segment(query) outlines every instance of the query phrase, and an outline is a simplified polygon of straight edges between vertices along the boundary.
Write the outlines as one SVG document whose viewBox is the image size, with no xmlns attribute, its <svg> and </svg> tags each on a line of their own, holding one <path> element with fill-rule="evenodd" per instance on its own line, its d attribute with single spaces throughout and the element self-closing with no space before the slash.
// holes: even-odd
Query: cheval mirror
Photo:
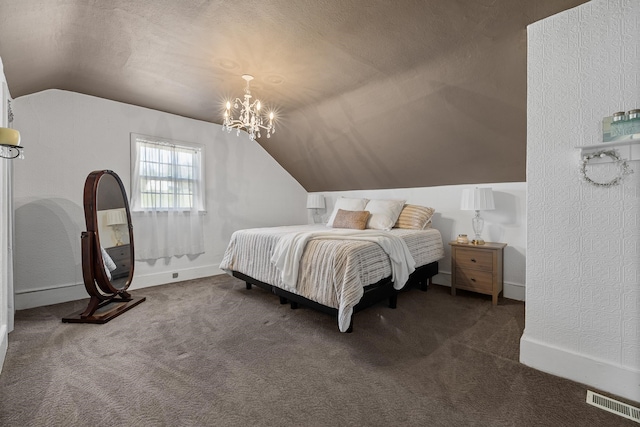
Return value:
<svg viewBox="0 0 640 427">
<path fill-rule="evenodd" d="M 105 323 L 143 302 L 147 298 L 141 297 L 133 298 L 127 290 L 133 277 L 134 267 L 134 251 L 133 230 L 127 197 L 123 184 L 117 174 L 109 170 L 91 172 L 85 181 L 83 200 L 87 231 L 82 233 L 81 238 L 83 281 L 91 300 L 85 310 L 76 312 L 62 319 L 63 322 L 74 323 Z"/>
</svg>

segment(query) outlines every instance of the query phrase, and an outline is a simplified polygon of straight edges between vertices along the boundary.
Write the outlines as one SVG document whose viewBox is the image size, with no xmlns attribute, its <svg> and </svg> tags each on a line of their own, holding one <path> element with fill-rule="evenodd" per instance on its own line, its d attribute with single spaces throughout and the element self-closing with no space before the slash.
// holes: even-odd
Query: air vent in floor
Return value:
<svg viewBox="0 0 640 427">
<path fill-rule="evenodd" d="M 634 421 L 640 423 L 640 409 L 596 393 L 589 390 L 588 389 L 587 394 L 586 402 L 591 405 Z"/>
</svg>

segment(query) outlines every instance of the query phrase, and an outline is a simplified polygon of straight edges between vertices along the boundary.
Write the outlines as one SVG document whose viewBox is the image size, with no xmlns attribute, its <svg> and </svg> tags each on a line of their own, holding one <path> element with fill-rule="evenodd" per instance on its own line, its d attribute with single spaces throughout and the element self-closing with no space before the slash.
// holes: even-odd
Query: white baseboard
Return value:
<svg viewBox="0 0 640 427">
<path fill-rule="evenodd" d="M 606 361 L 598 360 L 573 352 L 550 345 L 528 337 L 525 330 L 520 342 L 520 362 L 535 369 L 578 382 L 595 388 L 640 403 L 640 371 L 627 367 L 612 364 Z"/>
<path fill-rule="evenodd" d="M 524 284 L 520 284 L 504 282 L 503 287 L 503 294 L 504 298 L 521 301 L 525 301 L 526 289 Z"/>
<path fill-rule="evenodd" d="M 447 272 L 440 272 L 432 278 L 432 282 L 439 285 L 451 287 L 451 274 Z"/>
<path fill-rule="evenodd" d="M 172 275 L 174 271 L 140 275 L 134 274 L 133 280 L 129 289 L 132 290 L 161 285 L 177 282 L 205 277 L 222 274 L 225 272 L 217 268 L 219 264 L 213 265 L 177 270 L 178 277 L 173 279 Z"/>
<path fill-rule="evenodd" d="M 41 289 L 33 289 L 15 292 L 14 299 L 16 310 L 20 310 L 49 305 L 88 298 L 87 292 L 83 284 L 68 284 Z"/>
<path fill-rule="evenodd" d="M 21 310 L 88 298 L 89 297 L 83 284 L 66 284 L 47 288 L 23 290 L 15 293 L 15 304 L 16 310 Z M 194 268 L 178 270 L 178 278 L 173 278 L 172 274 L 177 271 L 141 275 L 135 274 L 129 289 L 133 290 L 187 280 L 216 275 L 225 273 L 216 264 Z"/>
<path fill-rule="evenodd" d="M 520 284 L 504 282 L 503 285 L 503 297 L 506 298 L 521 301 L 525 301 L 526 290 L 524 284 Z M 440 285 L 451 287 L 451 272 L 438 272 L 440 273 L 433 277 L 433 283 Z"/>
<path fill-rule="evenodd" d="M 33 289 L 16 292 L 15 297 L 16 310 L 20 310 L 87 298 L 87 293 L 83 284 L 67 284 L 41 289 Z M 129 289 L 134 290 L 154 286 L 222 274 L 225 272 L 218 268 L 218 264 L 212 264 L 207 266 L 178 270 L 178 277 L 173 279 L 172 274 L 176 271 L 147 274 L 134 274 L 134 278 Z M 503 292 L 505 298 L 524 301 L 525 297 L 525 285 L 509 283 L 505 282 Z M 450 286 L 451 282 L 451 276 L 449 272 L 441 272 L 433 278 L 433 282 L 439 285 Z"/>
<path fill-rule="evenodd" d="M 2 325 L 1 327 L 0 325 L 0 371 L 1 373 L 2 369 L 6 355 L 6 354 L 8 347 L 8 336 L 7 327 L 6 325 Z"/>
</svg>

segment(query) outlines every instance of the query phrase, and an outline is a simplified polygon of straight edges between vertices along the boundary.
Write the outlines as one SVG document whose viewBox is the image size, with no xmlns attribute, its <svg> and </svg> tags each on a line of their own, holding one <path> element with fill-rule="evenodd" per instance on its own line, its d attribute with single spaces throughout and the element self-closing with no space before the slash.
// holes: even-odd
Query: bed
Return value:
<svg viewBox="0 0 640 427">
<path fill-rule="evenodd" d="M 423 290 L 427 289 L 433 276 L 438 273 L 438 262 L 445 254 L 440 233 L 434 228 L 419 229 L 391 227 L 387 230 L 341 228 L 339 223 L 341 216 L 332 217 L 326 225 L 283 226 L 240 230 L 233 233 L 220 266 L 223 271 L 246 282 L 247 290 L 255 285 L 279 296 L 281 304 L 290 303 L 293 309 L 300 303 L 337 316 L 339 331 L 350 332 L 354 329 L 352 314 L 388 298 L 391 309 L 396 307 L 398 291 L 409 286 L 419 285 Z M 293 274 L 284 272 L 282 258 L 295 267 Z M 367 211 L 367 224 L 374 225 L 371 214 Z M 344 204 L 336 203 L 336 211 Z"/>
</svg>

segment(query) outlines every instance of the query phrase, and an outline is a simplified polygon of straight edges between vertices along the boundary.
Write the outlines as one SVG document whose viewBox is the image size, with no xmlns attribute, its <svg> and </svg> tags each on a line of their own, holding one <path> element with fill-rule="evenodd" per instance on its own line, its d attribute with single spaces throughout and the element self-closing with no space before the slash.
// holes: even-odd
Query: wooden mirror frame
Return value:
<svg viewBox="0 0 640 427">
<path fill-rule="evenodd" d="M 124 186 L 118 175 L 111 170 L 91 171 L 85 182 L 83 197 L 85 219 L 87 230 L 81 234 L 83 281 L 90 298 L 89 304 L 85 310 L 74 313 L 62 319 L 63 322 L 76 323 L 105 323 L 143 302 L 147 299 L 143 297 L 134 298 L 128 291 L 134 273 L 134 249 L 133 230 L 129 206 Z M 130 267 L 125 283 L 121 288 L 115 287 L 107 275 L 101 249 L 98 216 L 98 192 L 100 181 L 106 174 L 113 177 L 118 184 L 122 197 L 127 219 L 127 227 L 129 235 Z"/>
</svg>

